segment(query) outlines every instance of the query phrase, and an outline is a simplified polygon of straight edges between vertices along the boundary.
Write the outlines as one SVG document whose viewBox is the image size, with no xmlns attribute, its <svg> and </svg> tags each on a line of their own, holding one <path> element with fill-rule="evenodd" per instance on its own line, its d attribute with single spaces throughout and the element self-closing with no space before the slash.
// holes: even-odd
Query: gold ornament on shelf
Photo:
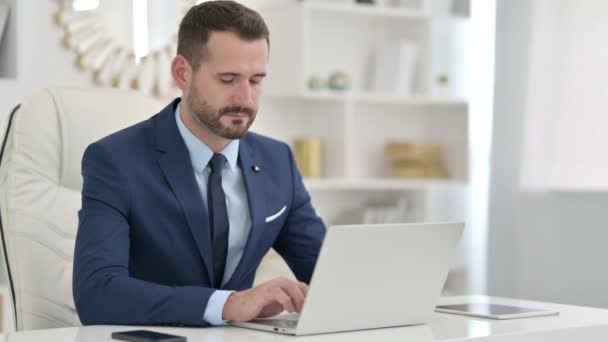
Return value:
<svg viewBox="0 0 608 342">
<path fill-rule="evenodd" d="M 448 173 L 443 164 L 443 149 L 440 144 L 426 143 L 386 142 L 385 151 L 390 164 L 390 173 L 392 177 L 403 178 L 429 178 L 444 179 L 449 177 Z"/>
<path fill-rule="evenodd" d="M 303 137 L 294 139 L 294 152 L 296 161 L 301 174 L 305 178 L 320 178 L 322 175 L 322 148 L 321 139 L 317 137 Z"/>
</svg>

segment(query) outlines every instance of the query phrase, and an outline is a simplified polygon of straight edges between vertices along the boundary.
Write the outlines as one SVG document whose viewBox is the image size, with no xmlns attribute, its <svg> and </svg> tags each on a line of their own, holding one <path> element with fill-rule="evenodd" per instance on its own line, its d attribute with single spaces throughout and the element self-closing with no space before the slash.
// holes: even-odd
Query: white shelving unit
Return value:
<svg viewBox="0 0 608 342">
<path fill-rule="evenodd" d="M 446 42 L 446 35 L 438 36 L 445 27 L 445 21 L 452 19 L 432 16 L 432 1 L 422 0 L 417 8 L 399 8 L 339 2 L 303 1 L 265 7 L 260 11 L 268 23 L 271 34 L 271 51 L 269 77 L 265 86 L 265 96 L 255 130 L 288 142 L 299 136 L 320 136 L 324 144 L 324 179 L 307 180 L 309 190 L 319 197 L 321 192 L 374 191 L 400 191 L 406 193 L 413 191 L 436 190 L 439 183 L 445 191 L 466 189 L 468 174 L 468 104 L 461 92 L 439 93 L 434 84 L 441 67 L 433 53 L 442 49 L 437 42 Z M 370 66 L 374 51 L 384 44 L 394 40 L 408 40 L 417 43 L 419 54 L 414 90 L 412 96 L 402 97 L 369 91 Z M 388 178 L 388 163 L 384 154 L 384 145 L 388 140 L 441 143 L 445 151 L 445 163 L 451 177 L 446 180 L 414 180 Z M 333 70 L 348 74 L 352 83 L 347 91 L 325 90 L 312 90 L 307 87 L 309 77 L 313 74 L 325 79 Z M 453 213 L 446 213 L 445 217 L 454 217 Z M 423 220 L 432 218 L 418 217 Z"/>
<path fill-rule="evenodd" d="M 300 93 L 290 94 L 286 93 L 282 94 L 272 93 L 268 95 L 272 98 L 279 99 L 304 99 L 320 101 L 353 102 L 351 103 L 376 103 L 386 105 L 426 106 L 432 106 L 457 107 L 466 108 L 467 104 L 466 99 L 462 98 L 431 96 L 415 95 L 407 97 L 399 97 L 380 93 L 347 91 L 343 92 L 323 90 L 305 90 Z"/>
<path fill-rule="evenodd" d="M 434 15 L 433 0 L 420 0 L 417 8 L 395 8 L 346 2 L 313 1 L 308 0 L 261 8 L 260 12 L 268 24 L 271 34 L 270 67 L 261 109 L 253 130 L 290 143 L 299 136 L 320 136 L 323 146 L 323 177 L 319 179 L 305 179 L 305 185 L 310 192 L 316 209 L 328 225 L 344 223 L 361 223 L 365 218 L 365 208 L 406 203 L 407 221 L 464 220 L 469 175 L 468 104 L 463 85 L 464 66 L 454 65 L 464 62 L 463 28 L 467 19 Z M 415 43 L 419 49 L 412 96 L 403 97 L 372 92 L 369 88 L 373 55 L 384 44 L 397 40 L 407 40 Z M 399 179 L 389 177 L 389 164 L 384 151 L 385 143 L 390 140 L 419 143 L 440 143 L 444 150 L 444 163 L 450 175 L 449 179 Z M 346 91 L 308 89 L 308 79 L 314 75 L 325 80 L 334 70 L 349 74 L 350 88 Z M 453 79 L 451 86 L 443 88 L 435 81 L 442 73 Z M 462 271 L 464 262 L 460 259 L 454 269 Z"/>
<path fill-rule="evenodd" d="M 415 180 L 388 178 L 380 178 L 376 179 L 370 178 L 364 180 L 330 179 L 305 179 L 305 185 L 309 191 L 336 190 L 336 191 L 347 190 L 371 190 L 394 191 L 407 191 L 414 190 L 418 191 L 431 190 L 439 190 L 453 188 L 461 188 L 466 186 L 466 184 L 447 180 Z"/>
<path fill-rule="evenodd" d="M 418 8 L 404 8 L 385 6 L 378 6 L 366 4 L 358 4 L 353 1 L 348 3 L 341 2 L 321 1 L 312 1 L 302 2 L 302 6 L 305 11 L 315 11 L 321 13 L 334 13 L 339 15 L 362 16 L 369 18 L 372 17 L 383 19 L 406 19 L 411 20 L 420 19 L 427 20 L 431 17 L 430 9 L 426 2 L 421 2 Z"/>
</svg>

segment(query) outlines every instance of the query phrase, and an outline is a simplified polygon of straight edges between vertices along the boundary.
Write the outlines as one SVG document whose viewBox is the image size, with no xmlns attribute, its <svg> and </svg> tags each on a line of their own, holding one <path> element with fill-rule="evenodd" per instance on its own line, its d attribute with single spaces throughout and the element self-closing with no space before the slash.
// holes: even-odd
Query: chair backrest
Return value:
<svg viewBox="0 0 608 342">
<path fill-rule="evenodd" d="M 84 150 L 91 143 L 111 133 L 146 119 L 161 109 L 160 103 L 137 92 L 123 90 L 94 88 L 96 89 L 50 89 L 38 92 L 25 101 L 15 114 L 8 130 L 0 162 L 0 219 L 8 276 L 11 284 L 16 326 L 17 330 L 39 329 L 80 325 L 72 295 L 72 269 L 74 245 L 78 222 L 77 213 L 81 205 L 81 161 Z"/>
</svg>

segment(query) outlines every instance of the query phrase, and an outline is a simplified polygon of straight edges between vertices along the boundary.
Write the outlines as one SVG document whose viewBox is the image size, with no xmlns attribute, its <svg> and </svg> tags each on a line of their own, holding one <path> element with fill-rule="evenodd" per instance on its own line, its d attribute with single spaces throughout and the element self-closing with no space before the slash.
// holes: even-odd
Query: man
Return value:
<svg viewBox="0 0 608 342">
<path fill-rule="evenodd" d="M 300 312 L 325 231 L 325 227 L 313 208 L 289 147 L 285 144 L 247 131 L 256 116 L 268 59 L 269 37 L 267 27 L 259 14 L 232 1 L 209 1 L 193 7 L 180 23 L 178 53 L 172 63 L 172 76 L 184 94 L 150 119 L 111 135 L 89 146 L 85 152 L 82 163 L 83 183 L 82 201 L 74 259 L 73 296 L 82 324 L 174 324 L 202 326 L 223 324 L 228 320 L 243 321 L 275 315 L 283 311 Z M 280 277 L 251 289 L 256 270 L 262 258 L 272 246 L 282 256 L 300 281 Z"/>
</svg>

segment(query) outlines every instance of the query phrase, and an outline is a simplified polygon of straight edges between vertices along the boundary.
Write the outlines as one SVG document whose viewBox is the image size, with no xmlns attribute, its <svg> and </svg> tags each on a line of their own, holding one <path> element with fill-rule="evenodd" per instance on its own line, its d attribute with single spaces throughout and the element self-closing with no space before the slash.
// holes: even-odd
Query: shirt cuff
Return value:
<svg viewBox="0 0 608 342">
<path fill-rule="evenodd" d="M 207 306 L 204 313 L 203 319 L 211 325 L 215 326 L 222 325 L 226 325 L 226 321 L 222 319 L 223 310 L 225 303 L 229 296 L 235 291 L 215 290 L 208 300 Z"/>
</svg>

